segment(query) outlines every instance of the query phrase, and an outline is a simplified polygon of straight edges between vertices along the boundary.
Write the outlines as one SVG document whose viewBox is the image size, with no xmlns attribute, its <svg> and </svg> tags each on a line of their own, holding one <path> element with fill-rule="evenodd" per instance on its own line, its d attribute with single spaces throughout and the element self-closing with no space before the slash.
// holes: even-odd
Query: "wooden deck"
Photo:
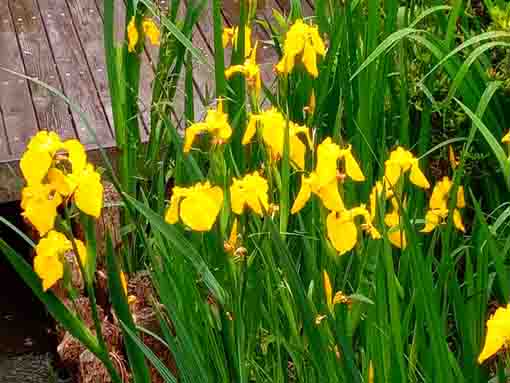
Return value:
<svg viewBox="0 0 510 383">
<path fill-rule="evenodd" d="M 35 78 L 56 88 L 80 106 L 94 129 L 100 145 L 114 152 L 115 140 L 102 37 L 102 0 L 0 0 L 0 66 Z M 0 70 L 0 203 L 18 199 L 22 182 L 17 164 L 30 137 L 40 130 L 53 130 L 65 139 L 78 138 L 87 148 L 92 158 L 97 157 L 97 144 L 85 127 L 78 114 L 70 109 L 66 103 L 39 85 L 18 76 Z M 154 74 L 152 63 L 157 61 L 157 48 L 147 47 L 142 57 L 142 75 L 140 109 L 144 138 L 148 133 L 148 108 L 150 104 L 151 84 Z M 207 67 L 195 65 L 195 112 L 197 119 L 201 117 L 214 91 L 214 76 Z M 193 35 L 193 44 L 212 60 L 213 34 L 211 8 L 207 7 Z M 263 44 L 259 51 L 264 83 L 269 84 L 274 77 L 273 68 L 277 55 L 269 44 Z M 284 0 L 266 0 L 265 5 L 259 11 L 259 16 L 271 19 L 273 8 L 283 13 L 288 12 L 288 2 Z M 225 0 L 223 14 L 225 25 L 237 24 L 237 0 Z M 175 106 L 177 123 L 184 106 L 182 92 L 177 92 Z M 256 38 L 262 41 L 271 40 L 267 33 L 258 26 L 254 31 Z M 312 15 L 312 4 L 303 0 L 304 15 Z M 163 9 L 169 0 L 158 0 Z M 117 0 L 118 8 L 123 10 L 123 0 Z M 119 11 L 119 26 L 123 19 L 123 14 Z M 118 39 L 123 38 L 123 31 L 119 30 Z M 226 50 L 225 55 L 228 63 L 230 52 Z"/>
</svg>

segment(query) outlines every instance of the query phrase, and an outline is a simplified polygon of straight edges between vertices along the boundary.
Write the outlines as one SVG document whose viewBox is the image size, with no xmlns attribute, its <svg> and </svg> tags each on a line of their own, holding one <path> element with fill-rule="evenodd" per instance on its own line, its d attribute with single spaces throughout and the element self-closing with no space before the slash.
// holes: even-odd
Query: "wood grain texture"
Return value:
<svg viewBox="0 0 510 383">
<path fill-rule="evenodd" d="M 14 24 L 20 45 L 25 69 L 27 75 L 35 78 L 62 92 L 62 87 L 50 47 L 37 4 L 34 0 L 9 0 L 9 6 L 14 20 Z M 65 101 L 45 88 L 29 81 L 33 102 L 40 130 L 50 130 L 55 132 L 63 139 L 77 138 L 69 107 Z"/>
<path fill-rule="evenodd" d="M 77 129 L 77 133 L 82 143 L 88 147 L 95 147 L 98 143 L 102 145 L 111 146 L 114 141 L 105 111 L 100 99 L 98 91 L 94 84 L 94 80 L 72 20 L 66 1 L 58 0 L 38 0 L 42 17 L 46 28 L 58 71 L 62 80 L 63 89 L 67 96 L 81 108 L 88 120 L 91 127 L 94 131 L 98 142 L 94 138 L 81 119 L 79 113 L 73 111 L 73 117 Z M 98 55 L 104 52 L 98 48 L 96 51 Z"/>
<path fill-rule="evenodd" d="M 7 134 L 8 149 L 6 152 L 4 143 L 4 149 L 0 153 L 0 161 L 9 159 L 12 155 L 16 156 L 21 154 L 25 148 L 28 141 L 38 130 L 38 126 L 27 81 L 15 75 L 0 70 L 0 105 L 4 130 Z M 6 0 L 0 0 L 0 45 L 1 49 L 0 58 L 0 67 L 6 68 L 19 73 L 24 73 L 24 68 L 21 54 L 16 35 L 12 17 Z"/>
</svg>

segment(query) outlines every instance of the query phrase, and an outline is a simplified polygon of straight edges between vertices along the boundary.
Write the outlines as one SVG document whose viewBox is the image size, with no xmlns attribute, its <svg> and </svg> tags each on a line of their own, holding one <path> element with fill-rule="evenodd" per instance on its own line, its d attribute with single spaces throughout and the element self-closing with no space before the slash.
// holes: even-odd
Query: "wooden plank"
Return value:
<svg viewBox="0 0 510 383">
<path fill-rule="evenodd" d="M 12 15 L 15 20 L 14 24 L 19 41 L 24 64 L 27 75 L 36 78 L 62 92 L 61 82 L 58 75 L 53 57 L 37 5 L 34 0 L 17 0 L 9 2 Z M 29 81 L 32 98 L 40 129 L 54 131 L 63 139 L 76 138 L 76 134 L 68 106 L 66 102 L 43 87 Z"/>
<path fill-rule="evenodd" d="M 65 1 L 59 0 L 38 0 L 42 18 L 47 31 L 51 47 L 53 51 L 57 68 L 61 78 L 64 91 L 68 97 L 80 107 L 87 117 L 90 125 L 94 129 L 99 144 L 109 146 L 113 144 L 114 140 L 105 111 L 99 97 L 98 91 L 94 85 L 94 80 L 86 59 L 76 31 L 73 25 L 71 15 Z M 83 144 L 90 148 L 96 146 L 95 140 L 81 119 L 79 113 L 73 111 L 72 113 L 78 136 Z"/>
<path fill-rule="evenodd" d="M 103 34 L 103 23 L 94 0 L 65 0 L 69 11 L 81 45 L 85 53 L 85 57 L 98 94 L 110 126 L 113 126 L 113 118 L 111 101 L 107 79 Z"/>
<path fill-rule="evenodd" d="M 2 114 L 4 129 L 7 134 L 8 146 L 10 149 L 10 154 L 4 151 L 0 152 L 0 160 L 5 160 L 9 159 L 11 154 L 16 156 L 21 154 L 25 148 L 28 141 L 38 130 L 38 126 L 27 82 L 23 79 L 15 75 L 0 70 L 0 107 L 2 110 Z M 20 73 L 24 73 L 24 68 L 21 54 L 14 28 L 12 17 L 10 13 L 7 1 L 3 0 L 0 3 L 0 45 L 2 52 L 0 55 L 0 66 Z"/>
</svg>

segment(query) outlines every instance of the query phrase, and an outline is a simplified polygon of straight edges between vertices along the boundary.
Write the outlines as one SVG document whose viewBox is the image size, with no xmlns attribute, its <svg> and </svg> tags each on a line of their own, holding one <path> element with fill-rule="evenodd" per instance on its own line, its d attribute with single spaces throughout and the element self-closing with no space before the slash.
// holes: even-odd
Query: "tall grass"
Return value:
<svg viewBox="0 0 510 383">
<path fill-rule="evenodd" d="M 149 380 L 144 358 L 155 366 L 167 382 L 486 382 L 496 373 L 504 381 L 509 360 L 502 355 L 482 365 L 476 362 L 486 336 L 485 323 L 492 306 L 509 302 L 508 231 L 510 174 L 507 149 L 499 143 L 507 128 L 508 31 L 476 16 L 469 2 L 409 1 L 315 1 L 315 14 L 305 21 L 317 25 L 329 48 L 319 63 L 319 76 L 313 79 L 299 64 L 289 76 L 277 75 L 274 84 L 264 84 L 262 95 L 257 99 L 241 75 L 226 79 L 225 68 L 245 62 L 245 27 L 254 24 L 251 2 L 240 1 L 239 37 L 228 64 L 222 44 L 222 1 L 188 1 L 184 17 L 178 17 L 180 1 L 172 1 L 169 13 L 160 13 L 149 0 L 128 1 L 126 27 L 132 15 L 160 18 L 162 37 L 150 112 L 151 130 L 148 144 L 140 143 L 137 102 L 140 73 L 140 56 L 113 42 L 114 9 L 112 0 L 105 1 L 105 45 L 117 140 L 120 151 L 118 188 L 123 198 L 123 232 L 128 234 L 121 254 L 108 245 L 107 264 L 112 306 L 123 327 L 126 350 L 135 383 Z M 453 181 L 451 196 L 463 185 L 467 206 L 463 213 L 466 233 L 456 230 L 452 214 L 430 234 L 420 233 L 431 194 L 406 182 L 396 186 L 400 224 L 392 230 L 383 223 L 389 207 L 384 197 L 378 198 L 374 221 L 383 238 L 376 240 L 360 233 L 355 248 L 340 256 L 330 242 L 326 227 L 327 211 L 316 196 L 297 215 L 289 212 L 301 185 L 302 174 L 290 160 L 290 121 L 308 126 L 313 132 L 314 149 L 328 136 L 345 148 L 349 143 L 366 179 L 363 183 L 342 182 L 341 193 L 347 208 L 369 203 L 369 195 L 376 181 L 383 179 L 387 157 L 399 145 L 412 151 L 432 185 L 446 175 Z M 184 153 L 182 134 L 171 115 L 177 102 L 185 102 L 185 125 L 193 123 L 193 62 L 205 59 L 189 40 L 205 6 L 212 10 L 214 65 L 216 99 L 223 99 L 233 133 L 229 143 Z M 175 358 L 178 374 L 168 368 L 139 340 L 119 279 L 119 266 L 130 272 L 142 267 L 150 271 L 156 296 L 154 308 L 160 323 L 163 342 Z M 194 232 L 182 224 L 169 225 L 164 219 L 172 184 L 185 188 L 205 179 L 225 190 L 225 199 L 217 222 L 209 232 Z M 111 363 L 99 337 L 86 332 L 77 318 L 48 293 L 42 293 L 35 274 L 4 242 L 0 242 L 2 250 L 53 315 L 105 363 Z M 284 114 L 287 121 L 281 158 L 274 162 L 263 143 L 241 144 L 250 114 L 264 110 L 263 99 Z M 238 217 L 232 213 L 229 187 L 234 179 L 259 169 L 269 181 L 269 200 L 278 207 L 259 216 L 248 211 Z M 269 42 L 281 57 L 287 30 L 303 12 L 300 2 L 293 0 L 284 24 L 268 29 Z M 393 246 L 391 238 L 394 229 L 402 230 L 408 242 L 404 250 Z M 315 169 L 315 152 L 307 150 L 305 174 Z M 237 221 L 240 229 L 233 245 L 228 236 Z M 343 303 L 333 304 L 329 295 L 342 291 Z M 183 75 L 185 87 L 184 101 L 176 90 Z M 485 2 L 487 16 L 497 4 Z M 449 212 L 455 208 L 455 198 L 449 198 Z M 312 109 L 309 101 L 313 94 L 317 103 Z"/>
</svg>

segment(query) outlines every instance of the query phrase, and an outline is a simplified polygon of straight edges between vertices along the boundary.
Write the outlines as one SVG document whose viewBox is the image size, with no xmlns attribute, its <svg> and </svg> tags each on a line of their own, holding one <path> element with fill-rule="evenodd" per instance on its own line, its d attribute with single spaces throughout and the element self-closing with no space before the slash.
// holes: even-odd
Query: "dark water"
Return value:
<svg viewBox="0 0 510 383">
<path fill-rule="evenodd" d="M 33 295 L 30 290 L 17 275 L 3 255 L 0 252 L 0 383 L 25 383 L 54 382 L 59 381 L 52 378 L 53 372 L 51 367 L 56 346 L 53 329 L 54 325 L 51 319 L 47 314 L 44 307 Z M 17 234 L 0 222 L 0 237 L 29 261 L 30 248 Z M 0 215 L 19 227 L 23 227 L 19 214 L 19 203 L 0 205 Z"/>
</svg>

